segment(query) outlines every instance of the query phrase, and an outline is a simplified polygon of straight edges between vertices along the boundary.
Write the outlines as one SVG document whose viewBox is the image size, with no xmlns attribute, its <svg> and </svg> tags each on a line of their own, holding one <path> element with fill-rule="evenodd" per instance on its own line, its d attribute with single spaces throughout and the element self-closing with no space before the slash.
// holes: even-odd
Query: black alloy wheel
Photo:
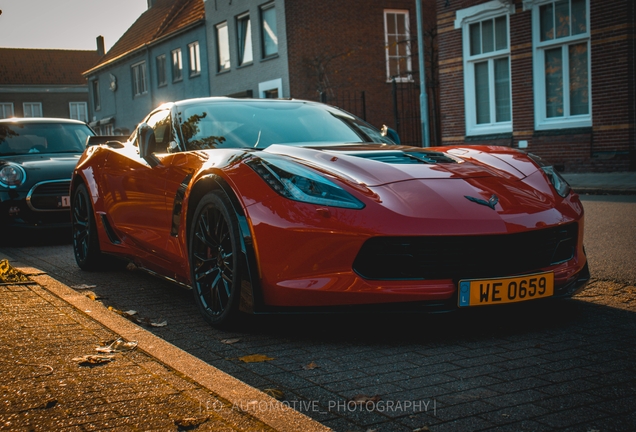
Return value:
<svg viewBox="0 0 636 432">
<path fill-rule="evenodd" d="M 227 199 L 219 193 L 213 192 L 203 197 L 199 203 L 195 212 L 190 233 L 190 262 L 192 282 L 195 299 L 206 320 L 212 325 L 221 327 L 230 325 L 236 319 L 238 314 L 240 277 L 239 260 L 239 235 L 237 219 Z"/>
<path fill-rule="evenodd" d="M 75 258 L 78 266 L 84 270 L 94 270 L 99 268 L 102 260 L 102 256 L 99 245 L 95 219 L 89 193 L 85 185 L 81 183 L 76 189 L 73 196 L 71 212 L 72 216 L 72 224 L 73 246 Z"/>
</svg>

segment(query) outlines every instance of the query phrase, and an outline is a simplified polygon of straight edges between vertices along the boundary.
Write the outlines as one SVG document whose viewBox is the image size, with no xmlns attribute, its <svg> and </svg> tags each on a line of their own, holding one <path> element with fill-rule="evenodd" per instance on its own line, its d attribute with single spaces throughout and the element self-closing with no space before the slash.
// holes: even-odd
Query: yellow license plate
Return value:
<svg viewBox="0 0 636 432">
<path fill-rule="evenodd" d="M 458 303 L 460 307 L 488 305 L 519 302 L 553 296 L 554 292 L 554 274 L 550 272 L 513 277 L 490 279 L 459 280 L 459 288 Z"/>
</svg>

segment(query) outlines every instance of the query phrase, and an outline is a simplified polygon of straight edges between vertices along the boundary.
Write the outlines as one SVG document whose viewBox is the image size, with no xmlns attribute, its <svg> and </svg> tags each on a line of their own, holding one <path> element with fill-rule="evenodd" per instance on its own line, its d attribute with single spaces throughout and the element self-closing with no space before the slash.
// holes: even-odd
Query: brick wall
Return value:
<svg viewBox="0 0 636 432">
<path fill-rule="evenodd" d="M 566 171 L 622 171 L 636 169 L 636 152 L 634 138 L 635 110 L 634 41 L 634 0 L 590 0 L 592 115 L 592 128 L 543 131 L 534 131 L 534 102 L 532 68 L 532 32 L 531 11 L 523 11 L 522 0 L 514 0 L 516 12 L 510 16 L 511 73 L 513 108 L 513 133 L 509 140 L 504 139 L 497 142 L 517 147 L 520 140 L 528 141 L 528 150 L 538 154 Z M 487 2 L 476 0 L 453 1 L 437 0 L 440 61 L 440 85 L 442 140 L 443 144 L 484 144 L 492 141 L 466 137 L 465 119 L 462 47 L 462 31 L 453 27 L 457 10 Z"/>
<path fill-rule="evenodd" d="M 394 127 L 391 99 L 391 84 L 387 83 L 384 44 L 384 9 L 408 10 L 411 25 L 410 30 L 412 44 L 414 80 L 419 82 L 417 56 L 417 32 L 415 3 L 411 0 L 388 0 L 383 2 L 364 0 L 294 0 L 285 2 L 289 67 L 290 92 L 292 97 L 319 101 L 319 90 L 322 86 L 318 81 L 316 66 L 324 66 L 326 74 L 328 95 L 349 92 L 365 92 L 367 121 L 379 127 L 385 124 Z M 424 13 L 434 14 L 434 0 L 424 0 Z"/>
</svg>

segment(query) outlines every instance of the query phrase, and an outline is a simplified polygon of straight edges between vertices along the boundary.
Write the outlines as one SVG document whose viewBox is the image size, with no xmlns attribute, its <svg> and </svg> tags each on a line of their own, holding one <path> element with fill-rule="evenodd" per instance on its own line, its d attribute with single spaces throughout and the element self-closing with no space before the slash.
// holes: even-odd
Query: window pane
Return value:
<svg viewBox="0 0 636 432">
<path fill-rule="evenodd" d="M 249 15 L 241 18 L 237 19 L 237 35 L 239 54 L 239 63 L 240 65 L 251 62 L 253 59 L 252 51 L 251 28 Z"/>
<path fill-rule="evenodd" d="M 276 21 L 276 11 L 275 7 L 271 7 L 262 11 L 262 16 L 263 24 L 262 22 L 263 38 L 263 49 L 265 57 L 273 55 L 278 52 L 278 43 Z"/>
<path fill-rule="evenodd" d="M 229 41 L 227 23 L 218 26 L 217 29 L 218 59 L 218 63 L 219 71 L 227 70 L 230 69 L 230 60 Z"/>
<path fill-rule="evenodd" d="M 494 35 L 493 20 L 482 21 L 482 39 L 483 53 L 486 53 L 494 51 Z"/>
<path fill-rule="evenodd" d="M 406 22 L 406 15 L 404 14 L 396 14 L 397 28 L 397 34 L 402 35 L 406 34 L 406 29 L 408 26 Z"/>
<path fill-rule="evenodd" d="M 166 70 L 165 72 L 166 64 L 166 57 L 165 55 L 161 55 L 156 58 L 157 76 L 157 82 L 158 86 L 161 86 L 166 84 Z"/>
<path fill-rule="evenodd" d="M 555 3 L 555 12 L 556 34 L 556 38 L 561 38 L 566 37 L 570 35 L 570 27 L 569 4 L 569 0 L 560 0 Z"/>
<path fill-rule="evenodd" d="M 182 56 L 181 49 L 177 49 L 172 52 L 172 65 L 173 81 L 178 81 L 182 79 L 182 71 L 183 67 L 182 62 Z"/>
<path fill-rule="evenodd" d="M 396 23 L 397 17 L 396 19 L 396 14 L 391 13 L 387 13 L 387 33 L 390 34 L 396 34 Z"/>
<path fill-rule="evenodd" d="M 475 63 L 475 83 L 476 115 L 477 124 L 485 124 L 490 123 L 490 97 L 488 71 L 488 62 Z"/>
<path fill-rule="evenodd" d="M 560 117 L 564 116 L 563 103 L 563 77 L 562 54 L 562 47 L 545 51 L 545 72 L 546 94 L 546 114 L 547 118 Z"/>
<path fill-rule="evenodd" d="M 575 35 L 582 34 L 587 31 L 586 0 L 572 0 L 571 6 L 572 8 L 572 34 Z"/>
<path fill-rule="evenodd" d="M 540 7 L 540 40 L 543 41 L 550 40 L 554 39 L 554 12 L 552 4 L 548 4 Z"/>
<path fill-rule="evenodd" d="M 511 120 L 511 109 L 510 80 L 509 61 L 508 57 L 494 60 L 495 88 L 496 122 L 505 122 Z"/>
<path fill-rule="evenodd" d="M 495 49 L 497 50 L 508 49 L 508 39 L 507 20 L 505 16 L 503 16 L 495 19 L 495 39 L 496 45 Z"/>
<path fill-rule="evenodd" d="M 480 23 L 470 24 L 470 55 L 476 55 L 481 54 L 481 38 Z"/>
<path fill-rule="evenodd" d="M 574 115 L 589 114 L 588 89 L 589 89 L 588 76 L 588 53 L 587 42 L 580 44 L 569 46 L 569 60 L 570 114 Z"/>
</svg>

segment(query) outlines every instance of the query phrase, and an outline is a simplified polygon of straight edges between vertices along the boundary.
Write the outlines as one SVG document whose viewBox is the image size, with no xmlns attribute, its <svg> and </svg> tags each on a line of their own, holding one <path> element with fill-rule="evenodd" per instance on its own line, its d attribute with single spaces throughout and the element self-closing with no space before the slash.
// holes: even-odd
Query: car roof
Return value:
<svg viewBox="0 0 636 432">
<path fill-rule="evenodd" d="M 198 98 L 186 99 L 173 102 L 164 103 L 160 108 L 166 108 L 172 106 L 184 107 L 191 105 L 196 105 L 207 102 L 213 102 L 236 103 L 240 104 L 243 103 L 288 103 L 292 102 L 302 104 L 306 103 L 313 104 L 318 104 L 317 102 L 298 99 L 287 98 L 279 99 L 257 98 L 242 98 L 220 97 L 206 97 L 202 98 Z"/>
<path fill-rule="evenodd" d="M 52 123 L 77 124 L 86 125 L 86 123 L 78 120 L 61 118 L 37 117 L 22 118 L 18 117 L 11 117 L 13 118 L 0 119 L 0 123 L 10 123 L 14 124 L 25 123 L 41 123 L 39 124 L 48 123 Z"/>
</svg>

